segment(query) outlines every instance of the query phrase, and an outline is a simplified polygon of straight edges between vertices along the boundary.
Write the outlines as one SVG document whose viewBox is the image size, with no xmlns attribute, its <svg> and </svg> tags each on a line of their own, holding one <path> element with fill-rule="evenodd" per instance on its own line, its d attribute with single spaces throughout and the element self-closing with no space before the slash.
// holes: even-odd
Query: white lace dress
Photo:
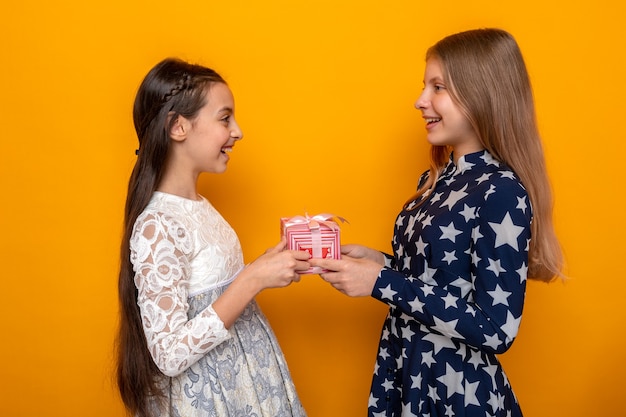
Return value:
<svg viewBox="0 0 626 417">
<path fill-rule="evenodd" d="M 159 410 L 159 415 L 175 417 L 212 416 L 253 417 L 306 416 L 298 397 L 281 350 L 267 320 L 254 301 L 250 303 L 240 317 L 230 329 L 226 329 L 211 305 L 243 267 L 243 257 L 238 237 L 230 226 L 206 199 L 196 201 L 156 191 L 148 206 L 136 221 L 131 241 L 131 259 L 135 272 L 135 281 L 146 340 L 153 359 L 164 375 L 163 385 L 168 393 L 169 405 L 167 410 Z"/>
</svg>

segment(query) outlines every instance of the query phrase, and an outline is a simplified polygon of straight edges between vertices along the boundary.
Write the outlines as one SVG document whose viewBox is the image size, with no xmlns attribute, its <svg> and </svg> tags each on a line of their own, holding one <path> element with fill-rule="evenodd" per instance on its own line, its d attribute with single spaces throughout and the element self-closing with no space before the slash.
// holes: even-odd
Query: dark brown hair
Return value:
<svg viewBox="0 0 626 417">
<path fill-rule="evenodd" d="M 139 417 L 152 417 L 149 404 L 163 400 L 161 389 L 162 375 L 150 355 L 144 333 L 137 300 L 137 290 L 134 283 L 134 272 L 130 259 L 130 241 L 135 221 L 148 204 L 161 179 L 170 146 L 169 131 L 179 115 L 192 121 L 205 104 L 208 90 L 213 83 L 225 83 L 221 76 L 211 69 L 198 65 L 191 64 L 175 58 L 167 58 L 152 68 L 141 83 L 134 102 L 133 115 L 134 124 L 139 143 L 136 162 L 130 177 L 124 215 L 124 228 L 121 246 L 121 261 L 118 285 L 120 308 L 120 319 L 117 343 L 117 382 L 121 397 L 128 411 Z"/>
</svg>

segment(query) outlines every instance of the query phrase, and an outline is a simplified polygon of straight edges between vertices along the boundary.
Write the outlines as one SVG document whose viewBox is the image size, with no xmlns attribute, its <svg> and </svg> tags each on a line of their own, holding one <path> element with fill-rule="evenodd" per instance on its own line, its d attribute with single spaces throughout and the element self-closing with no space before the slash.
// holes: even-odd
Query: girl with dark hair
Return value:
<svg viewBox="0 0 626 417">
<path fill-rule="evenodd" d="M 133 117 L 139 142 L 138 157 L 129 181 L 119 279 L 121 313 L 118 346 L 118 383 L 121 396 L 129 412 L 138 417 L 190 416 L 305 416 L 278 342 L 254 298 L 262 289 L 286 286 L 300 279 L 298 272 L 308 268 L 308 252 L 286 251 L 284 240 L 245 267 L 239 241 L 233 229 L 204 197 L 197 193 L 197 179 L 204 172 L 220 174 L 225 171 L 233 145 L 243 137 L 235 118 L 234 98 L 225 81 L 212 69 L 171 58 L 158 63 L 145 77 L 136 96 Z"/>
<path fill-rule="evenodd" d="M 383 327 L 368 406 L 369 416 L 494 417 L 517 417 L 522 415 L 518 401 L 496 356 L 508 350 L 516 337 L 522 316 L 527 278 L 548 282 L 561 275 L 562 255 L 552 224 L 552 198 L 536 121 L 530 81 L 518 44 L 509 33 L 498 29 L 478 29 L 451 35 L 438 42 L 427 51 L 423 92 L 414 106 L 422 112 L 431 149 L 431 168 L 420 177 L 416 194 L 410 198 L 396 220 L 392 244 L 394 256 L 359 245 L 342 246 L 342 260 L 310 260 L 310 264 L 328 269 L 321 277 L 349 296 L 371 296 L 389 305 L 389 311 Z"/>
</svg>

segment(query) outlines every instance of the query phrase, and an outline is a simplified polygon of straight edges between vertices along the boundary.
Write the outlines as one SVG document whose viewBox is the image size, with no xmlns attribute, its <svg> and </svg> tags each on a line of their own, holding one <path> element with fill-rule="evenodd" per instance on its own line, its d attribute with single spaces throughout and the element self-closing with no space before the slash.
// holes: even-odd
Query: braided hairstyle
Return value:
<svg viewBox="0 0 626 417">
<path fill-rule="evenodd" d="M 120 308 L 120 319 L 117 342 L 117 383 L 121 397 L 128 411 L 138 417 L 154 417 L 159 415 L 153 404 L 162 404 L 165 398 L 162 388 L 164 377 L 152 359 L 146 341 L 137 300 L 138 293 L 134 283 L 134 272 L 130 259 L 130 241 L 135 221 L 147 206 L 162 177 L 170 146 L 169 133 L 178 116 L 193 119 L 205 104 L 208 90 L 213 83 L 225 83 L 224 79 L 212 69 L 188 63 L 176 58 L 167 58 L 152 68 L 141 83 L 134 102 L 133 115 L 134 125 L 139 142 L 136 162 L 129 180 L 124 219 L 124 231 L 121 246 L 121 260 L 118 284 Z"/>
</svg>

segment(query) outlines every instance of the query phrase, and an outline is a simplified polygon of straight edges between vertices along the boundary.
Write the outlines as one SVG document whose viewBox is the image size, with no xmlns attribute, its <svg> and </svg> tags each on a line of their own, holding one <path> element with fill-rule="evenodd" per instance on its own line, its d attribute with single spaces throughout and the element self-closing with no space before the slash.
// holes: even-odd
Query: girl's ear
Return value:
<svg viewBox="0 0 626 417">
<path fill-rule="evenodd" d="M 189 133 L 191 127 L 191 123 L 184 117 L 179 115 L 174 122 L 170 130 L 169 134 L 171 139 L 177 141 L 184 141 Z"/>
</svg>

